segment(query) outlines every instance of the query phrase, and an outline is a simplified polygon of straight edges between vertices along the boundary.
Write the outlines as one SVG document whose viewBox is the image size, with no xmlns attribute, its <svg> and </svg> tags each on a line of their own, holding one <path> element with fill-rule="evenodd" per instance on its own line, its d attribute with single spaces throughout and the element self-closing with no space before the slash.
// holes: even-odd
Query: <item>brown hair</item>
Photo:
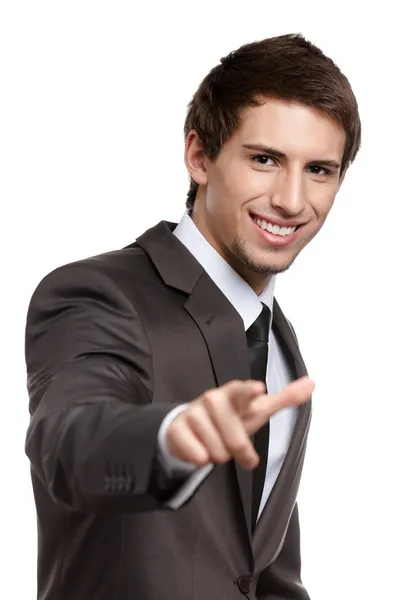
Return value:
<svg viewBox="0 0 414 600">
<path fill-rule="evenodd" d="M 324 55 L 322 51 L 299 34 L 289 34 L 244 45 L 220 60 L 220 64 L 213 68 L 203 80 L 188 106 L 184 129 L 185 137 L 192 130 L 196 131 L 206 155 L 212 161 L 217 158 L 225 142 L 233 135 L 240 125 L 240 117 L 242 110 L 250 106 L 259 106 L 267 97 L 297 102 L 315 109 L 341 126 L 346 133 L 346 143 L 341 168 L 341 173 L 353 162 L 359 149 L 361 140 L 361 126 L 356 98 L 347 79 L 331 59 Z M 186 204 L 188 212 L 193 211 L 198 185 L 192 178 Z"/>
</svg>

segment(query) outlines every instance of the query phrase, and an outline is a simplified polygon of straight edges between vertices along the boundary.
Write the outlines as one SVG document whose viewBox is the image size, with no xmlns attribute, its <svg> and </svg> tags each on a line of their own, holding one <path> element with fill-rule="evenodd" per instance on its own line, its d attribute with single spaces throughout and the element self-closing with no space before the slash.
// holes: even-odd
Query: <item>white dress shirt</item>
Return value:
<svg viewBox="0 0 414 600">
<path fill-rule="evenodd" d="M 246 330 L 251 326 L 261 312 L 263 303 L 267 305 L 273 314 L 273 296 L 275 284 L 275 275 L 259 297 L 247 283 L 207 241 L 186 211 L 173 233 L 181 242 L 189 250 L 241 316 Z M 171 508 L 179 508 L 194 492 L 213 467 L 212 463 L 202 467 L 178 459 L 170 454 L 166 441 L 168 426 L 178 413 L 186 408 L 186 403 L 175 408 L 165 417 L 158 434 L 159 458 L 165 472 L 170 478 L 188 476 L 181 488 L 168 503 Z M 259 516 L 277 479 L 289 445 L 297 414 L 297 408 L 286 408 L 273 415 L 270 420 L 269 449 L 266 476 L 258 516 Z M 269 346 L 266 379 L 268 393 L 276 393 L 286 386 L 292 378 L 278 342 L 272 329 L 269 338 Z"/>
</svg>

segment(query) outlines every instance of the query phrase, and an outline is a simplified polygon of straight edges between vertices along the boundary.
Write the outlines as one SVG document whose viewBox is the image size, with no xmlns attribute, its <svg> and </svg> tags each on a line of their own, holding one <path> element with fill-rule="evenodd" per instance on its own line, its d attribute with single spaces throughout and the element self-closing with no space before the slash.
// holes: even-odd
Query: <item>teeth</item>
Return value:
<svg viewBox="0 0 414 600">
<path fill-rule="evenodd" d="M 296 226 L 292 227 L 280 227 L 277 225 L 273 225 L 261 219 L 254 218 L 254 222 L 260 227 L 265 230 L 276 235 L 282 236 L 291 235 L 297 228 Z"/>
</svg>

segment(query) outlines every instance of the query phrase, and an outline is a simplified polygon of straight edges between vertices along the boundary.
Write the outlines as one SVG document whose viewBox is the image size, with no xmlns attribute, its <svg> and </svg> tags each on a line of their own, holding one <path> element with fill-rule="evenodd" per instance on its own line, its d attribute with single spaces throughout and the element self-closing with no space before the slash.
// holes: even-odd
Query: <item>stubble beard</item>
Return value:
<svg viewBox="0 0 414 600">
<path fill-rule="evenodd" d="M 255 273 L 266 275 L 275 275 L 287 271 L 292 265 L 296 259 L 296 255 L 288 262 L 284 264 L 272 264 L 271 260 L 267 263 L 260 263 L 253 259 L 253 258 L 246 248 L 246 242 L 240 237 L 236 237 L 231 248 L 234 255 L 243 266 Z M 278 251 L 276 248 L 274 251 L 269 253 L 270 257 L 274 256 L 276 258 Z"/>
</svg>

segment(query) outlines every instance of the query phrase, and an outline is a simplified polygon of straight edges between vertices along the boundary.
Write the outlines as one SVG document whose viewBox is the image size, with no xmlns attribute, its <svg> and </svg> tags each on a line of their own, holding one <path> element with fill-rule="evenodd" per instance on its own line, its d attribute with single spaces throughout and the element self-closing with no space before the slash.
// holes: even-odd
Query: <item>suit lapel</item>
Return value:
<svg viewBox="0 0 414 600">
<path fill-rule="evenodd" d="M 275 329 L 277 337 L 285 348 L 283 348 L 286 352 L 288 361 L 293 360 L 293 370 L 296 377 L 297 378 L 307 375 L 307 370 L 302 357 L 293 329 L 283 314 L 276 300 L 274 298 L 273 307 L 273 328 Z"/>
<path fill-rule="evenodd" d="M 217 387 L 235 379 L 245 380 L 250 378 L 250 369 L 248 361 L 247 344 L 243 322 L 240 316 L 224 295 L 218 289 L 208 275 L 204 272 L 184 307 L 197 324 L 205 340 L 208 349 L 216 379 Z M 250 538 L 252 473 L 243 469 L 235 462 L 236 473 L 239 486 L 248 533 Z"/>
<path fill-rule="evenodd" d="M 165 284 L 185 292 L 189 296 L 184 303 L 184 308 L 196 323 L 206 343 L 218 387 L 234 379 L 245 380 L 250 378 L 250 369 L 248 359 L 247 343 L 242 318 L 225 296 L 187 249 L 176 237 L 171 234 L 176 224 L 161 222 L 137 239 L 137 244 L 144 249 L 158 271 Z M 252 473 L 241 468 L 238 464 L 234 463 L 249 539 L 251 539 L 251 509 Z"/>
<path fill-rule="evenodd" d="M 255 529 L 253 540 L 253 551 L 256 560 L 264 567 L 274 558 L 275 540 L 282 540 L 284 532 L 281 528 L 287 523 L 294 505 L 299 484 L 311 414 L 311 402 L 309 401 L 300 407 L 288 450 L 276 483 L 272 490 Z M 287 361 L 291 364 L 294 379 L 307 375 L 307 371 L 294 334 L 275 299 L 274 301 L 273 312 L 273 326 L 278 340 L 281 344 Z M 277 514 L 279 519 L 274 519 Z"/>
</svg>

